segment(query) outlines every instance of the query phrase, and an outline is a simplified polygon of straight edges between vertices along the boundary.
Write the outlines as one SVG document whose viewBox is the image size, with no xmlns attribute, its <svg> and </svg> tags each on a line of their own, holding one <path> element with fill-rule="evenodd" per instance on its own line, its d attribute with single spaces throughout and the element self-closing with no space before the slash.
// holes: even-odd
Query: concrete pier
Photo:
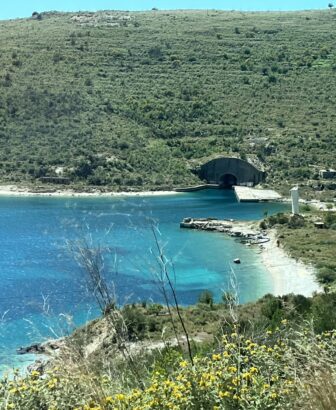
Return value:
<svg viewBox="0 0 336 410">
<path fill-rule="evenodd" d="M 187 187 L 177 188 L 173 189 L 177 192 L 191 192 L 203 190 L 208 189 L 218 189 L 220 188 L 219 184 L 204 184 L 200 185 Z"/>
<path fill-rule="evenodd" d="M 273 190 L 265 189 L 258 189 L 249 187 L 241 186 L 235 186 L 233 187 L 237 200 L 240 202 L 252 202 L 277 201 L 282 198 L 280 194 Z"/>
</svg>

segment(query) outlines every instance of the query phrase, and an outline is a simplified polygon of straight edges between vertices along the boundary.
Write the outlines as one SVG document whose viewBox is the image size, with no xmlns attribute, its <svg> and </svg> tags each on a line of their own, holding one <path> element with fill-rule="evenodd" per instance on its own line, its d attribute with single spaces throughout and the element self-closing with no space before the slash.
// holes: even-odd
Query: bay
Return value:
<svg viewBox="0 0 336 410">
<path fill-rule="evenodd" d="M 240 257 L 242 265 L 234 265 L 234 272 L 240 303 L 252 301 L 273 290 L 272 282 L 256 251 L 222 234 L 179 229 L 179 222 L 186 217 L 216 217 L 221 219 L 254 220 L 262 218 L 266 212 L 270 214 L 288 209 L 288 205 L 277 203 L 237 203 L 232 190 L 210 190 L 199 192 L 164 196 L 142 197 L 84 198 L 6 197 L 0 199 L 0 370 L 27 364 L 33 357 L 15 355 L 17 348 L 52 337 L 60 337 L 70 333 L 77 326 L 100 314 L 87 286 L 86 274 L 76 261 L 70 249 L 76 242 L 84 239 L 94 246 L 100 246 L 103 252 L 106 279 L 113 284 L 119 305 L 146 300 L 163 301 L 156 284 L 157 262 L 157 252 L 152 230 L 156 232 L 165 255 L 173 263 L 174 273 L 170 265 L 170 273 L 175 281 L 179 302 L 185 305 L 195 303 L 203 290 L 207 289 L 213 292 L 216 300 L 220 300 L 222 292 L 230 288 L 229 284 L 232 277 L 233 259 Z"/>
</svg>

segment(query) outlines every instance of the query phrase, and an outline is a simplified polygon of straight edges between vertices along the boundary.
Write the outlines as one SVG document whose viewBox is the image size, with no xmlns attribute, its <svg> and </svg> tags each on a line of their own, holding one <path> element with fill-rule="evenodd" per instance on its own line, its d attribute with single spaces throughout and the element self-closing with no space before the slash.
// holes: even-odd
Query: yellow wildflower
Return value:
<svg viewBox="0 0 336 410">
<path fill-rule="evenodd" d="M 232 373 L 233 373 L 237 372 L 237 368 L 234 366 L 230 366 L 229 368 L 228 366 L 228 371 Z"/>
<path fill-rule="evenodd" d="M 258 372 L 258 369 L 255 367 L 253 365 L 250 369 L 250 373 L 253 374 L 254 374 Z"/>
<path fill-rule="evenodd" d="M 230 397 L 231 395 L 231 393 L 227 391 L 223 392 L 219 392 L 219 397 L 222 398 Z"/>
<path fill-rule="evenodd" d="M 121 394 L 116 394 L 116 397 L 115 395 L 116 400 L 121 401 L 125 401 L 126 397 L 125 395 L 120 393 Z"/>
</svg>

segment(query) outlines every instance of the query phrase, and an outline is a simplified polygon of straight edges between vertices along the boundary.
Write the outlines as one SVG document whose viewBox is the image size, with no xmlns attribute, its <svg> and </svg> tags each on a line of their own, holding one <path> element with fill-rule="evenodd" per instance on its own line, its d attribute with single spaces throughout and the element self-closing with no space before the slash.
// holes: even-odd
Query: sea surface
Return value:
<svg viewBox="0 0 336 410">
<path fill-rule="evenodd" d="M 231 289 L 232 276 L 239 292 L 239 303 L 252 301 L 273 290 L 271 279 L 262 265 L 257 251 L 221 234 L 180 229 L 179 224 L 184 217 L 210 217 L 252 220 L 263 218 L 265 211 L 269 214 L 285 210 L 288 205 L 273 203 L 237 203 L 233 191 L 210 190 L 167 196 L 107 198 L 0 197 L 0 371 L 17 366 L 22 367 L 32 360 L 32 356 L 18 356 L 15 349 L 53 337 L 58 337 L 71 333 L 77 325 L 99 315 L 99 310 L 88 288 L 87 273 L 77 262 L 74 252 L 79 242 L 95 248 L 100 247 L 104 260 L 104 274 L 109 284 L 113 288 L 119 304 L 137 302 L 145 300 L 162 301 L 162 296 L 157 286 L 159 270 L 157 260 L 158 253 L 153 232 L 157 235 L 165 257 L 170 261 L 168 268 L 176 287 L 179 302 L 184 305 L 196 302 L 201 292 L 206 289 L 211 290 L 218 301 L 223 291 Z M 238 257 L 243 261 L 240 265 L 233 264 L 233 260 Z"/>
</svg>

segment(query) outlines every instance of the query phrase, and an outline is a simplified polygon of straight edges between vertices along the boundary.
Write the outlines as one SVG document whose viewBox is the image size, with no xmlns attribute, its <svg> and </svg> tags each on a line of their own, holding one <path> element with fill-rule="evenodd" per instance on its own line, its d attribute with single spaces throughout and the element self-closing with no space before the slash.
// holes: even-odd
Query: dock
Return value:
<svg viewBox="0 0 336 410">
<path fill-rule="evenodd" d="M 234 186 L 233 188 L 238 202 L 261 202 L 278 201 L 282 199 L 282 196 L 274 190 L 266 189 L 260 189 L 243 186 Z"/>
<path fill-rule="evenodd" d="M 175 188 L 175 191 L 178 192 L 191 192 L 203 190 L 208 189 L 219 189 L 221 185 L 217 184 L 202 184 L 200 185 L 193 186 L 187 187 Z"/>
</svg>

